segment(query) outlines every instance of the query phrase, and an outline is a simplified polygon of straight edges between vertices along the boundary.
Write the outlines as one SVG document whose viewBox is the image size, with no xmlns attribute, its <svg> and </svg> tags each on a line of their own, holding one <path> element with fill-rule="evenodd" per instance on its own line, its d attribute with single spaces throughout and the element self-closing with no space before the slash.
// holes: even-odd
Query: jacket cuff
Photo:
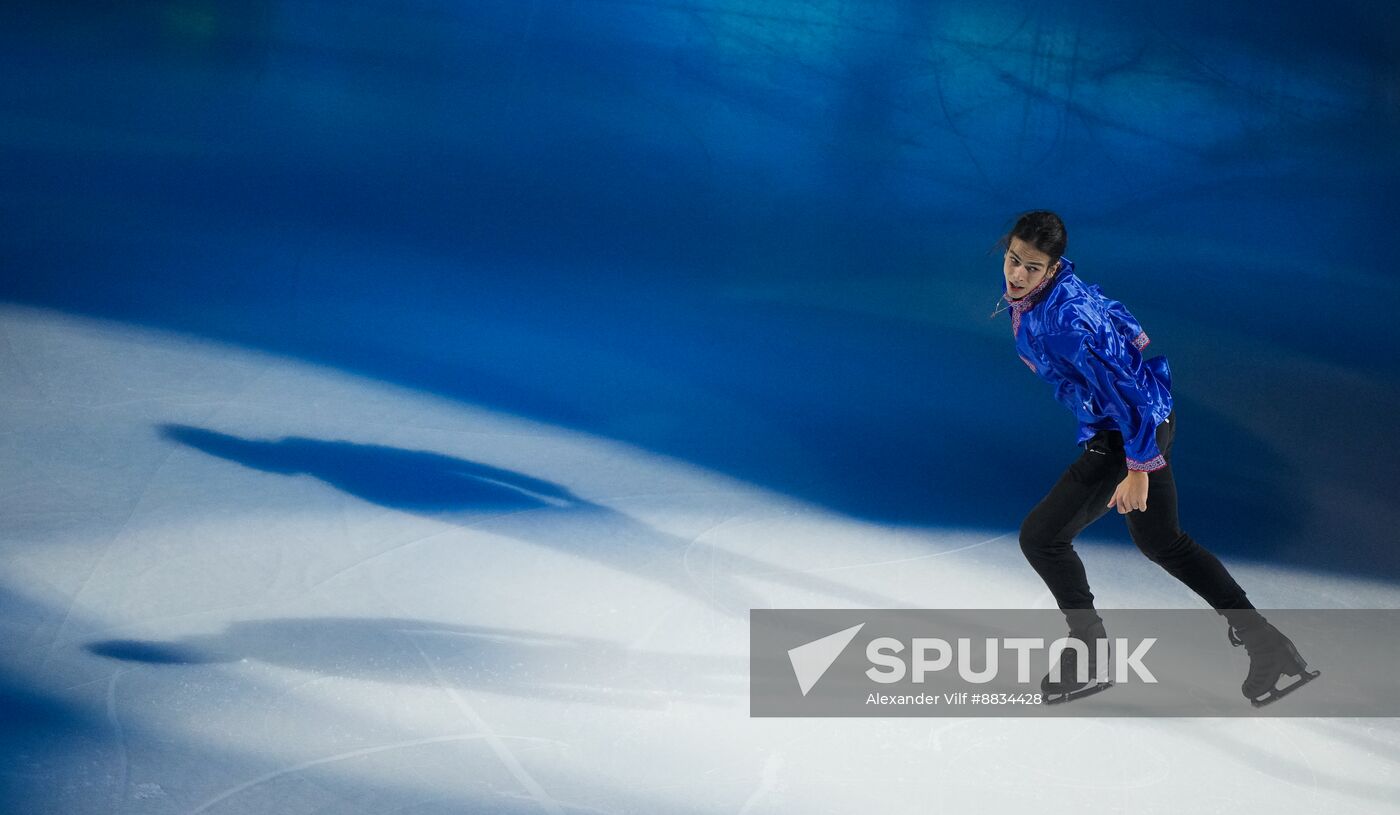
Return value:
<svg viewBox="0 0 1400 815">
<path fill-rule="evenodd" d="M 1152 472 L 1166 467 L 1167 463 L 1164 457 L 1159 454 L 1153 458 L 1143 461 L 1127 458 L 1127 465 L 1129 470 L 1134 471 Z"/>
</svg>

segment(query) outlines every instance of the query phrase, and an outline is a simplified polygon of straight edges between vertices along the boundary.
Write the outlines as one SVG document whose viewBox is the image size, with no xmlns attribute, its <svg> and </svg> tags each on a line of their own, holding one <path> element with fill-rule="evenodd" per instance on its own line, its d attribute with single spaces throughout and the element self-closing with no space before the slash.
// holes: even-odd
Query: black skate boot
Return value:
<svg viewBox="0 0 1400 815">
<path fill-rule="evenodd" d="M 1061 652 L 1059 664 L 1059 680 L 1055 679 L 1056 673 L 1054 668 L 1042 679 L 1041 686 L 1044 704 L 1056 704 L 1071 701 L 1098 693 L 1114 685 L 1109 676 L 1111 664 L 1104 625 L 1100 620 L 1081 628 L 1071 628 L 1068 637 L 1082 641 L 1087 647 L 1088 655 L 1087 666 L 1080 666 L 1078 652 L 1073 648 L 1067 647 Z M 1098 651 L 1100 641 L 1104 649 L 1104 662 L 1100 663 Z M 1080 667 L 1087 667 L 1085 681 L 1080 681 Z M 1101 678 L 1099 669 L 1102 664 L 1104 670 Z"/>
<path fill-rule="evenodd" d="M 1257 613 L 1245 616 L 1241 622 L 1232 621 L 1228 633 L 1232 646 L 1244 646 L 1250 657 L 1249 671 L 1241 687 L 1242 692 L 1256 708 L 1273 703 L 1320 675 L 1320 671 L 1308 671 L 1306 662 L 1301 658 L 1292 642 Z M 1295 681 L 1281 688 L 1277 684 L 1283 676 L 1298 677 Z"/>
</svg>

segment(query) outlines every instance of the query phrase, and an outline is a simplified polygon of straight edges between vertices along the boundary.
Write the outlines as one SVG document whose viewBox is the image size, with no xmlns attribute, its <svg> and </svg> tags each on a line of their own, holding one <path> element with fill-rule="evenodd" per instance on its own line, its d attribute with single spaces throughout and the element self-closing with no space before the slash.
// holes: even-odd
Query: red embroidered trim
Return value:
<svg viewBox="0 0 1400 815">
<path fill-rule="evenodd" d="M 1021 317 L 1024 312 L 1036 305 L 1036 296 L 1050 285 L 1054 279 L 1054 275 L 1047 275 L 1040 283 L 1019 299 L 1007 301 L 1012 313 L 1012 322 L 1013 336 L 1018 336 L 1021 322 Z"/>
<path fill-rule="evenodd" d="M 1164 468 L 1167 464 L 1163 456 L 1159 455 L 1145 462 L 1131 459 L 1127 459 L 1127 465 L 1129 470 L 1149 472 L 1155 471 Z"/>
<path fill-rule="evenodd" d="M 1038 368 L 1031 362 L 1023 357 L 1019 357 L 1028 368 L 1033 372 L 1038 373 Z"/>
<path fill-rule="evenodd" d="M 1149 345 L 1151 341 L 1145 331 L 1139 334 L 1131 343 L 1140 351 Z"/>
</svg>

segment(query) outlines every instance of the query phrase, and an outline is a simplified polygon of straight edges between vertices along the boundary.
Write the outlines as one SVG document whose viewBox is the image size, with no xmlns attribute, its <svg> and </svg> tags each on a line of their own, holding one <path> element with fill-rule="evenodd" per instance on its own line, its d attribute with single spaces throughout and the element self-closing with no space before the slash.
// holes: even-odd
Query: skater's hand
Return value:
<svg viewBox="0 0 1400 815">
<path fill-rule="evenodd" d="M 1147 504 L 1149 482 L 1147 473 L 1140 471 L 1129 471 L 1128 475 L 1119 483 L 1107 506 L 1111 508 L 1116 507 L 1119 514 L 1126 514 L 1132 511 L 1145 511 Z"/>
</svg>

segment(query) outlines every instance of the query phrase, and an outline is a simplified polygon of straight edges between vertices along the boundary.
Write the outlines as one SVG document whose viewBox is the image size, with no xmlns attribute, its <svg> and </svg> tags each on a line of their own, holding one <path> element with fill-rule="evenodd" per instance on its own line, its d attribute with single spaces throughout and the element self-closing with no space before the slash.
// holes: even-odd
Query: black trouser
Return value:
<svg viewBox="0 0 1400 815">
<path fill-rule="evenodd" d="M 1065 610 L 1092 609 L 1094 597 L 1088 585 L 1084 567 L 1071 542 L 1080 532 L 1111 510 L 1106 505 L 1128 472 L 1122 436 L 1118 431 L 1102 431 L 1087 442 L 1085 452 L 1063 473 L 1058 482 L 1024 520 L 1020 534 L 1021 550 L 1053 594 L 1059 607 Z M 1180 529 L 1173 469 L 1170 465 L 1148 474 L 1149 486 L 1146 511 L 1131 511 L 1124 516 L 1134 542 L 1145 555 L 1197 593 L 1215 609 L 1253 609 L 1246 595 L 1217 558 Z M 1177 420 L 1174 412 L 1155 430 L 1158 447 L 1169 464 Z M 1083 627 L 1083 620 L 1098 621 L 1097 613 L 1067 615 L 1073 628 Z"/>
</svg>

